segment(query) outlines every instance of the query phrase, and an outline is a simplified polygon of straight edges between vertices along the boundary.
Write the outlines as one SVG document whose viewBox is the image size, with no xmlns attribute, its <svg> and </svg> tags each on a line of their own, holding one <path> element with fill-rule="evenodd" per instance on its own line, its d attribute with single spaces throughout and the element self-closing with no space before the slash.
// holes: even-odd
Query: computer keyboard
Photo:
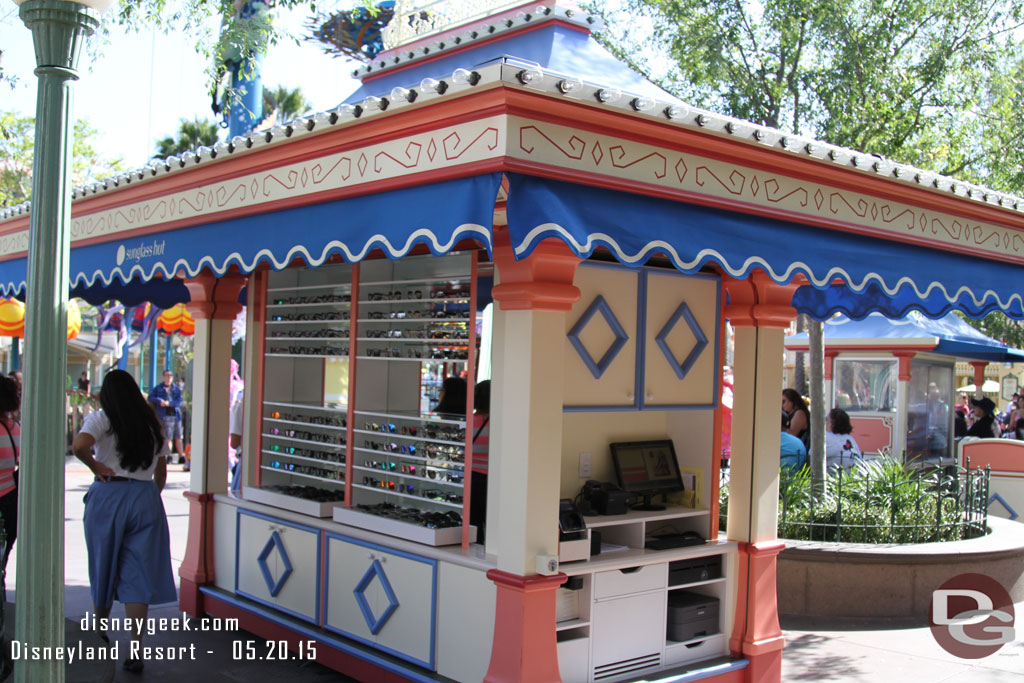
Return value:
<svg viewBox="0 0 1024 683">
<path fill-rule="evenodd" d="M 655 536 L 648 538 L 645 543 L 645 548 L 655 550 L 664 550 L 701 544 L 705 543 L 705 539 L 695 532 L 690 531 L 679 533 L 668 533 Z"/>
</svg>

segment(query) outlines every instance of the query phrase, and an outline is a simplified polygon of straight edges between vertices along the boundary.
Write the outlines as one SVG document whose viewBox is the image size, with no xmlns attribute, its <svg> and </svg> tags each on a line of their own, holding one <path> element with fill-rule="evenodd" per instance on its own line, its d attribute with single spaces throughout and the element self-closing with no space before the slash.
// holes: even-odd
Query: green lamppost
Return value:
<svg viewBox="0 0 1024 683">
<path fill-rule="evenodd" d="M 99 15 L 113 0 L 84 0 L 78 3 L 61 0 L 14 0 L 20 7 L 20 17 L 32 32 L 37 64 L 38 87 L 27 278 L 27 298 L 24 365 L 22 452 L 20 471 L 16 629 L 16 638 L 27 645 L 54 648 L 64 645 L 64 495 L 66 326 L 69 274 L 71 188 L 69 163 L 73 137 L 69 127 L 71 104 L 71 83 L 78 78 L 77 63 L 83 42 L 99 25 Z M 17 683 L 65 681 L 65 661 L 55 658 L 17 662 L 15 676 Z"/>
</svg>

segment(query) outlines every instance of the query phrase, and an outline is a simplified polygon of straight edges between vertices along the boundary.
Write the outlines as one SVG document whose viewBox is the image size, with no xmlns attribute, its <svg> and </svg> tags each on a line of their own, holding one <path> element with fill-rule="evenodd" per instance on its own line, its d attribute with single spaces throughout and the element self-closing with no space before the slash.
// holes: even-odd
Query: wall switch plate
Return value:
<svg viewBox="0 0 1024 683">
<path fill-rule="evenodd" d="M 581 452 L 579 455 L 579 477 L 583 479 L 588 479 L 592 477 L 592 454 L 588 452 Z"/>
</svg>

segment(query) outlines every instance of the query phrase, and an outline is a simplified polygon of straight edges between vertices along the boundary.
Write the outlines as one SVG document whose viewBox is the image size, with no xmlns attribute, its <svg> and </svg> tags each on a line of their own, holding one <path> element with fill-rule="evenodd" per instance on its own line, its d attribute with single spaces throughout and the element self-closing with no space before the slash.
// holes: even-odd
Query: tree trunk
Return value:
<svg viewBox="0 0 1024 683">
<path fill-rule="evenodd" d="M 809 386 L 806 370 L 806 354 L 801 351 L 796 351 L 794 361 L 794 370 L 790 386 L 795 389 L 803 396 L 808 396 Z M 813 322 L 804 314 L 797 315 L 796 328 L 797 334 L 806 331 L 809 322 Z"/>
<path fill-rule="evenodd" d="M 811 320 L 807 326 L 809 347 L 810 411 L 811 449 L 809 455 L 812 477 L 815 491 L 824 492 L 825 476 L 825 418 L 828 408 L 826 401 L 824 386 L 824 358 L 823 323 Z"/>
</svg>

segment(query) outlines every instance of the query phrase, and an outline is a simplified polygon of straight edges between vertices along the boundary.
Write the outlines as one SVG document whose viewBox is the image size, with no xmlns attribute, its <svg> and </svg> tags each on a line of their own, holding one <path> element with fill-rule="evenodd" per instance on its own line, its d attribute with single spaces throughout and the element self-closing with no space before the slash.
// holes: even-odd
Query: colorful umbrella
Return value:
<svg viewBox="0 0 1024 683">
<path fill-rule="evenodd" d="M 0 336 L 19 337 L 24 337 L 25 325 L 25 307 L 24 303 L 15 299 L 0 299 Z M 82 323 L 80 310 L 75 300 L 71 298 L 68 302 L 67 319 L 67 339 L 71 340 L 77 337 L 81 331 Z"/>
<path fill-rule="evenodd" d="M 183 303 L 179 303 L 171 308 L 166 310 L 158 317 L 157 322 L 158 329 L 167 334 L 178 332 L 186 336 L 194 334 L 195 325 L 194 320 Z"/>
</svg>

